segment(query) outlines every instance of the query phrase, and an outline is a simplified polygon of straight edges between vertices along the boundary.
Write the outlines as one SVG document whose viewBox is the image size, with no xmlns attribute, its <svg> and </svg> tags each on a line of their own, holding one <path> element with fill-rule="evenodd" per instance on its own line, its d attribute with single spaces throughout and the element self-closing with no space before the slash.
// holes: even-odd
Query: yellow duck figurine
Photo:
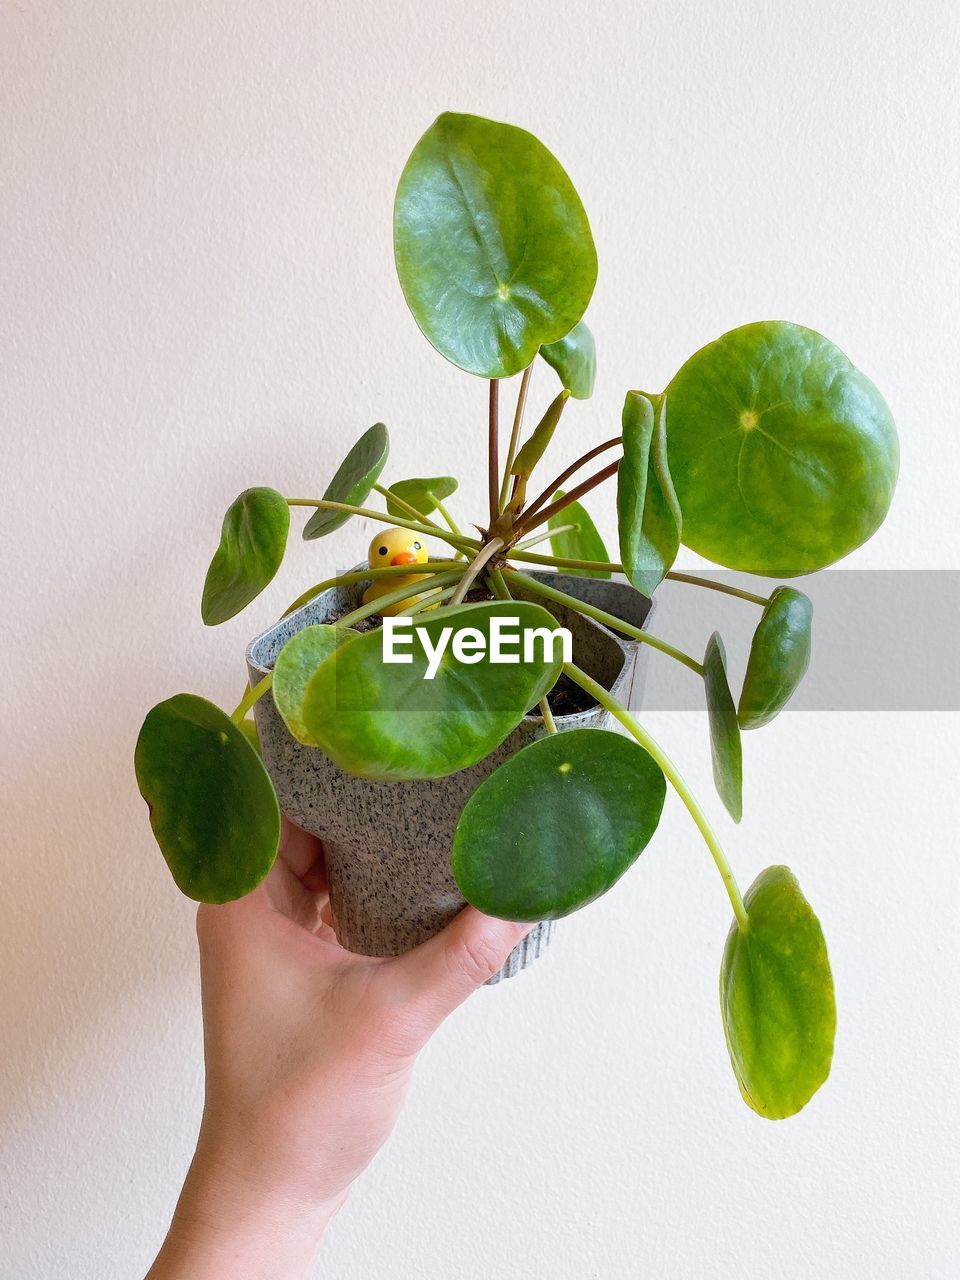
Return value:
<svg viewBox="0 0 960 1280">
<path fill-rule="evenodd" d="M 428 559 L 428 552 L 420 536 L 402 527 L 390 527 L 377 534 L 369 545 L 368 558 L 371 568 L 425 563 Z M 409 575 L 397 574 L 375 579 L 363 594 L 363 604 L 372 603 L 384 594 L 406 586 L 413 586 L 425 581 L 427 575 Z M 420 597 L 415 593 L 409 597 L 384 607 L 381 613 L 386 616 L 395 616 L 414 603 Z"/>
</svg>

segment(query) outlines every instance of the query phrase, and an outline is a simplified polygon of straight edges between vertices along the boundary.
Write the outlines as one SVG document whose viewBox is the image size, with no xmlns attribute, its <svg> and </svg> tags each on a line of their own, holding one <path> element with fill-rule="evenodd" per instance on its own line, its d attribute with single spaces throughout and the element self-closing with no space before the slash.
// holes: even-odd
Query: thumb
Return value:
<svg viewBox="0 0 960 1280">
<path fill-rule="evenodd" d="M 472 993 L 498 972 L 516 945 L 536 926 L 532 923 L 520 923 L 489 917 L 468 906 L 441 932 L 394 962 L 409 999 L 422 1015 L 425 1023 L 425 1038 Z"/>
</svg>

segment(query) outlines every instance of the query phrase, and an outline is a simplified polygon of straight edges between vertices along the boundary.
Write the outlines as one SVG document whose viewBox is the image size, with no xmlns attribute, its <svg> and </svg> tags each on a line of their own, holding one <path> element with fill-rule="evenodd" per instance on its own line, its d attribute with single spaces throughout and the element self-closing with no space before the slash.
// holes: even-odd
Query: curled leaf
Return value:
<svg viewBox="0 0 960 1280">
<path fill-rule="evenodd" d="M 596 351 L 593 335 L 585 323 L 581 320 L 569 333 L 556 342 L 541 347 L 540 355 L 557 373 L 563 386 L 575 399 L 587 399 L 592 395 L 596 376 Z"/>
<path fill-rule="evenodd" d="M 724 648 L 719 634 L 715 632 L 709 640 L 704 657 L 704 677 L 710 732 L 713 773 L 718 794 L 734 821 L 739 822 L 742 816 L 742 748 L 736 710 L 729 687 L 726 671 Z"/>
<path fill-rule="evenodd" d="M 758 728 L 770 722 L 784 707 L 798 687 L 809 666 L 811 650 L 812 602 L 805 594 L 790 587 L 780 586 L 774 590 L 754 634 L 738 709 L 738 718 L 741 729 Z"/>
<path fill-rule="evenodd" d="M 558 394 L 518 453 L 511 468 L 511 474 L 527 480 L 535 469 L 552 438 L 565 405 L 570 396 L 570 391 L 564 390 Z"/>
<path fill-rule="evenodd" d="M 323 494 L 323 499 L 355 506 L 361 506 L 377 481 L 386 462 L 389 450 L 389 436 L 384 423 L 376 423 L 365 432 L 350 450 Z M 311 540 L 328 534 L 341 527 L 350 517 L 350 513 L 318 507 L 304 528 L 303 539 Z"/>
<path fill-rule="evenodd" d="M 623 455 L 619 466 L 617 503 L 620 550 L 624 570 L 634 587 L 646 595 L 651 595 L 673 563 L 680 545 L 681 516 L 667 461 L 666 430 L 666 398 L 633 391 L 627 393 L 622 415 Z"/>
<path fill-rule="evenodd" d="M 284 496 L 270 487 L 245 489 L 229 507 L 223 521 L 220 542 L 208 569 L 204 585 L 201 606 L 202 619 L 208 625 L 217 625 L 231 619 L 256 598 L 275 576 L 284 555 L 289 527 L 289 508 Z"/>
</svg>

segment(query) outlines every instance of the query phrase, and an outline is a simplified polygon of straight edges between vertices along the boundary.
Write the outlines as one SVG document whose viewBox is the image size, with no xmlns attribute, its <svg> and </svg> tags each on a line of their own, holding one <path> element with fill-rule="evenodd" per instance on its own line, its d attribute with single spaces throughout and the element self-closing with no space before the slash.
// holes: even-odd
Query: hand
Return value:
<svg viewBox="0 0 960 1280">
<path fill-rule="evenodd" d="M 168 1236 L 147 1280 L 200 1280 L 234 1274 L 248 1280 L 286 1280 L 307 1275 L 328 1224 L 346 1198 L 349 1188 L 389 1135 L 401 1108 L 417 1053 L 448 1014 L 497 971 L 531 926 L 490 919 L 468 907 L 440 934 L 404 957 L 382 959 L 357 956 L 338 945 L 331 923 L 320 842 L 286 823 L 277 862 L 263 884 L 247 898 L 222 906 L 200 906 L 198 917 L 206 1076 L 205 1106 L 197 1148 Z"/>
</svg>

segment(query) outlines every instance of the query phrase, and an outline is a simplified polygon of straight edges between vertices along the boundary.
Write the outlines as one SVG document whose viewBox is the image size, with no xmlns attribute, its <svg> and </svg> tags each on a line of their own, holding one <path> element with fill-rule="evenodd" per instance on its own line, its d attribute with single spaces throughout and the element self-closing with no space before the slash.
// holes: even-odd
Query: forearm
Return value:
<svg viewBox="0 0 960 1280">
<path fill-rule="evenodd" d="M 306 1280 L 316 1260 L 327 1228 L 344 1201 L 346 1192 L 330 1203 L 306 1206 L 285 1195 L 261 1196 L 245 1180 L 206 1164 L 198 1155 L 191 1166 L 167 1236 L 146 1280 L 222 1280 L 226 1276 L 241 1276 L 246 1280 Z"/>
</svg>

